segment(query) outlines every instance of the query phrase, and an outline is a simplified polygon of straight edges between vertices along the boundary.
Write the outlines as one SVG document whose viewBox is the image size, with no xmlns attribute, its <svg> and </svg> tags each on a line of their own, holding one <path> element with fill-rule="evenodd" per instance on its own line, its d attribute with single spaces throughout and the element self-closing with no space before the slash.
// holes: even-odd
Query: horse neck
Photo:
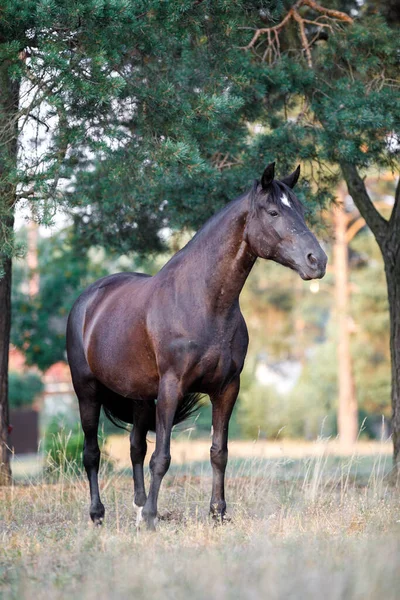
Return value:
<svg viewBox="0 0 400 600">
<path fill-rule="evenodd" d="M 204 294 L 207 304 L 216 311 L 221 312 L 228 310 L 237 301 L 244 284 L 256 259 L 244 238 L 244 233 L 250 206 L 250 198 L 247 194 L 233 201 L 208 221 L 203 227 L 182 251 L 184 258 L 185 280 L 190 279 L 196 293 Z"/>
</svg>

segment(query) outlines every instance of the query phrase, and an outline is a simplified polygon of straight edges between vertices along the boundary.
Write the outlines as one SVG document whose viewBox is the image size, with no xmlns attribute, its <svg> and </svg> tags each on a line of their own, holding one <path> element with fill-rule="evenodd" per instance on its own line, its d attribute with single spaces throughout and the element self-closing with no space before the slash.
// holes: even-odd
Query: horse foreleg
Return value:
<svg viewBox="0 0 400 600">
<path fill-rule="evenodd" d="M 146 524 L 149 529 L 155 529 L 157 513 L 157 503 L 159 491 L 162 480 L 166 473 L 169 467 L 171 458 L 170 453 L 170 440 L 174 417 L 181 396 L 180 385 L 179 381 L 172 375 L 165 375 L 160 382 L 156 410 L 156 443 L 155 450 L 150 461 L 151 480 L 148 498 L 145 504 L 142 512 L 142 516 Z"/>
<path fill-rule="evenodd" d="M 213 518 L 217 521 L 222 521 L 226 511 L 226 507 L 224 485 L 225 473 L 228 457 L 228 430 L 230 417 L 239 392 L 239 377 L 228 385 L 222 393 L 211 397 L 212 407 L 212 420 L 213 430 L 212 445 L 210 451 L 210 456 L 213 474 L 212 489 L 212 494 L 210 506 L 210 512 Z"/>
</svg>

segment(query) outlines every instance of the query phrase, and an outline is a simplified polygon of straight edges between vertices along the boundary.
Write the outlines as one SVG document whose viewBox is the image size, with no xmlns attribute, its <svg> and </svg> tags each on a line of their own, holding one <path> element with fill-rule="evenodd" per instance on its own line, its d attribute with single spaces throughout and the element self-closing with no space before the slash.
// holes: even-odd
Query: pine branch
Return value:
<svg viewBox="0 0 400 600">
<path fill-rule="evenodd" d="M 43 120 L 31 113 L 30 114 L 29 112 L 28 117 L 34 120 L 38 123 L 42 125 L 46 128 L 46 132 L 49 132 L 50 128 L 48 124 L 43 121 Z"/>
<path fill-rule="evenodd" d="M 288 23 L 292 19 L 297 22 L 302 47 L 307 59 L 307 63 L 310 68 L 312 67 L 312 57 L 310 48 L 315 40 L 315 35 L 313 40 L 309 41 L 306 34 L 305 23 L 313 25 L 319 28 L 327 27 L 332 30 L 332 25 L 328 22 L 319 22 L 322 17 L 328 20 L 352 23 L 353 19 L 345 13 L 337 10 L 329 9 L 320 5 L 313 0 L 298 0 L 288 12 L 281 22 L 274 26 L 266 28 L 258 28 L 255 32 L 251 40 L 248 45 L 242 48 L 246 50 L 253 49 L 255 52 L 255 44 L 264 33 L 267 37 L 267 46 L 262 57 L 263 62 L 267 60 L 272 61 L 272 57 L 279 58 L 280 54 L 280 46 L 279 35 L 283 29 Z M 298 10 L 304 6 L 322 14 L 322 16 L 314 19 L 310 19 L 302 17 Z"/>
<path fill-rule="evenodd" d="M 360 213 L 378 241 L 381 246 L 387 234 L 389 224 L 387 220 L 382 217 L 375 207 L 367 191 L 364 181 L 360 176 L 356 167 L 350 163 L 342 162 L 340 164 L 342 172 L 348 188 L 349 193 L 352 197 Z"/>
<path fill-rule="evenodd" d="M 220 171 L 231 168 L 233 166 L 242 164 L 241 160 L 231 156 L 229 152 L 225 154 L 221 152 L 216 152 L 211 158 L 213 165 Z"/>
<path fill-rule="evenodd" d="M 69 145 L 64 139 L 55 153 L 55 173 L 52 185 L 50 186 L 49 197 L 55 196 L 61 173 L 61 169 L 65 159 Z M 52 97 L 58 100 L 58 90 L 54 91 L 52 88 L 51 83 L 45 81 L 43 74 L 39 79 L 29 67 L 26 68 L 26 74 L 29 80 L 40 90 L 44 92 L 43 99 Z M 66 111 L 64 106 L 58 102 L 54 105 L 58 116 L 58 131 L 64 134 L 68 127 L 68 123 Z M 25 122 L 27 118 L 35 118 L 39 123 L 40 120 L 29 112 L 28 111 Z M 47 125 L 43 122 L 41 123 L 47 127 Z"/>
<path fill-rule="evenodd" d="M 336 10 L 327 8 L 318 4 L 318 3 L 313 0 L 301 0 L 296 4 L 300 5 L 296 8 L 298 8 L 302 5 L 306 5 L 316 11 L 335 19 L 351 23 L 354 21 L 350 16 L 343 12 Z"/>
<path fill-rule="evenodd" d="M 27 199 L 35 195 L 35 190 L 33 187 L 29 189 L 15 194 L 15 202 L 22 199 Z"/>
</svg>

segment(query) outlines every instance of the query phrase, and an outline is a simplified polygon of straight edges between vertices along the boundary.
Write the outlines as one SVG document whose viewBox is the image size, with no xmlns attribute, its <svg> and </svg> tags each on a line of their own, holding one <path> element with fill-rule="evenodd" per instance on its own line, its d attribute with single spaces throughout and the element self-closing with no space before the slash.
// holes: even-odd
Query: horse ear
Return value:
<svg viewBox="0 0 400 600">
<path fill-rule="evenodd" d="M 281 180 L 284 184 L 291 188 L 294 188 L 299 178 L 300 174 L 300 164 L 295 171 L 290 175 L 286 177 Z"/>
<path fill-rule="evenodd" d="M 274 179 L 275 169 L 275 162 L 271 162 L 265 169 L 262 176 L 261 181 L 262 188 L 265 190 L 268 188 Z"/>
</svg>

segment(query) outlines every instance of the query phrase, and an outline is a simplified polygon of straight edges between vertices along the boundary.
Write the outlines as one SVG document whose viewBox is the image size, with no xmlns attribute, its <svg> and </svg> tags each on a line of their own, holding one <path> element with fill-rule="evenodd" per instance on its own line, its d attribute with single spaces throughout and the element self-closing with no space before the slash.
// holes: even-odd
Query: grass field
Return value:
<svg viewBox="0 0 400 600">
<path fill-rule="evenodd" d="M 281 457 L 233 458 L 228 469 L 227 492 L 231 522 L 221 527 L 213 527 L 208 518 L 211 473 L 208 463 L 202 461 L 174 466 L 164 480 L 159 505 L 161 518 L 156 534 L 135 530 L 131 479 L 125 470 L 102 473 L 102 495 L 106 510 L 106 521 L 100 530 L 88 524 L 88 491 L 85 479 L 59 472 L 57 483 L 49 484 L 42 481 L 0 490 L 0 598 L 92 598 L 201 599 L 205 598 L 328 599 L 397 599 L 400 595 L 400 505 L 398 492 L 389 486 L 390 457 L 383 448 L 373 455 L 364 454 L 340 457 L 323 453 L 301 458 Z"/>
</svg>

